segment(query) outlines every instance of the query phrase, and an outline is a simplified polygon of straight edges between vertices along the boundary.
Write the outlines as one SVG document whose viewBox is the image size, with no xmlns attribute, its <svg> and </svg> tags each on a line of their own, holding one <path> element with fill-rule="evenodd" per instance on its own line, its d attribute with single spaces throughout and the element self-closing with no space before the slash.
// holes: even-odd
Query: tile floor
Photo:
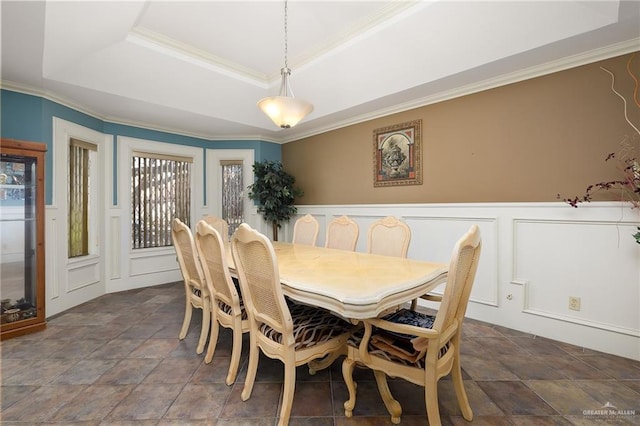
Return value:
<svg viewBox="0 0 640 426">
<path fill-rule="evenodd" d="M 213 362 L 205 365 L 203 356 L 195 353 L 199 324 L 196 310 L 187 339 L 180 341 L 177 337 L 183 314 L 184 292 L 180 282 L 114 294 L 108 294 L 50 319 L 45 331 L 4 341 L 0 344 L 2 384 L 0 420 L 3 425 L 68 424 L 97 425 L 276 425 L 283 377 L 282 363 L 261 357 L 253 396 L 245 403 L 240 398 L 245 374 L 247 353 L 245 344 L 239 376 L 234 386 L 225 385 L 231 346 L 231 332 L 222 331 Z M 464 326 L 462 362 L 475 425 L 547 425 L 640 424 L 640 362 L 591 351 L 468 319 Z M 391 423 L 379 396 L 372 374 L 366 369 L 357 370 L 358 396 L 353 418 L 344 418 L 343 402 L 348 398 L 338 359 L 331 368 L 311 377 L 303 366 L 299 368 L 290 425 L 386 425 Z M 402 425 L 427 425 L 421 388 L 400 380 L 393 380 L 389 386 L 403 408 Z M 439 387 L 442 424 L 467 424 L 461 416 L 449 380 L 443 379 Z M 614 405 L 615 414 L 601 414 L 606 403 Z"/>
</svg>

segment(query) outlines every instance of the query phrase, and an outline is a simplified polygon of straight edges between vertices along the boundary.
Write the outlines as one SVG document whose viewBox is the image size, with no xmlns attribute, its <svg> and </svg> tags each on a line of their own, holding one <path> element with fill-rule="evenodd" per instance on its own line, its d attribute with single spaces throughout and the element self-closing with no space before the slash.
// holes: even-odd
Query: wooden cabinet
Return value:
<svg viewBox="0 0 640 426">
<path fill-rule="evenodd" d="M 46 145 L 40 143 L 4 139 L 0 140 L 0 230 L 1 242 L 0 265 L 0 319 L 0 340 L 44 329 L 46 325 L 45 314 L 45 261 L 44 238 L 44 169 Z"/>
</svg>

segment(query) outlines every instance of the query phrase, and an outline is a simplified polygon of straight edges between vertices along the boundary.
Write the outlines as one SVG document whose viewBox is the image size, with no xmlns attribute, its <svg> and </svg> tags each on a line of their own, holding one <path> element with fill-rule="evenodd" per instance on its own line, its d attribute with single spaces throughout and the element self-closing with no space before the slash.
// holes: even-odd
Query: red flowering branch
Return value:
<svg viewBox="0 0 640 426">
<path fill-rule="evenodd" d="M 640 210 L 640 166 L 639 161 L 633 146 L 634 140 L 640 137 L 640 130 L 630 120 L 628 116 L 628 108 L 626 99 L 614 88 L 615 78 L 613 73 L 605 68 L 600 68 L 611 76 L 611 89 L 616 95 L 622 99 L 624 107 L 624 116 L 626 121 L 635 131 L 632 137 L 627 136 L 621 144 L 623 149 L 618 153 L 611 153 L 606 157 L 605 161 L 609 161 L 614 159 L 618 160 L 618 165 L 622 175 L 621 179 L 608 181 L 599 182 L 588 186 L 582 196 L 576 196 L 572 198 L 563 198 L 558 193 L 557 198 L 562 200 L 577 209 L 579 203 L 590 202 L 594 193 L 598 191 L 608 191 L 616 189 L 621 190 L 623 200 L 629 201 L 632 209 L 636 209 Z M 632 99 L 636 106 L 640 109 L 640 100 L 638 96 L 638 91 L 640 84 L 638 78 L 633 73 L 631 69 L 631 64 L 635 54 L 628 59 L 626 70 L 633 80 L 635 84 Z M 638 227 L 638 232 L 633 235 L 639 245 L 640 243 L 640 227 Z"/>
</svg>

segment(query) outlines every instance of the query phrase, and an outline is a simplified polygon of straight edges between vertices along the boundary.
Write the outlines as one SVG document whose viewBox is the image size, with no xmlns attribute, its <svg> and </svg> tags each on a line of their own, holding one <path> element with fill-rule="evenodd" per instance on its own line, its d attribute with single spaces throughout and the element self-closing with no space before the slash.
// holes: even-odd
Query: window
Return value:
<svg viewBox="0 0 640 426">
<path fill-rule="evenodd" d="M 177 217 L 189 226 L 191 214 L 191 171 L 192 159 L 178 156 L 139 152 L 134 152 L 132 156 L 132 179 L 131 183 L 132 195 L 132 245 L 133 249 L 172 246 L 171 228 L 173 219 Z"/>
<path fill-rule="evenodd" d="M 75 139 L 71 139 L 69 144 L 68 177 L 69 186 L 68 195 L 68 257 L 70 258 L 89 255 L 90 208 L 93 195 L 90 191 L 90 180 L 92 163 L 97 152 L 97 145 Z"/>
<path fill-rule="evenodd" d="M 244 210 L 243 199 L 244 195 L 243 188 L 243 164 L 242 160 L 221 160 L 222 176 L 222 218 L 226 220 L 229 226 L 229 236 L 233 233 L 244 220 Z"/>
</svg>

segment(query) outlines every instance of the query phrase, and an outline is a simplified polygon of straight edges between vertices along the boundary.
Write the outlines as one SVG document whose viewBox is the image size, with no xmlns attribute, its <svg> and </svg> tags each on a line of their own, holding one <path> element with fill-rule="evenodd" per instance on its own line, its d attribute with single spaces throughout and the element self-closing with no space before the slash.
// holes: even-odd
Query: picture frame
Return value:
<svg viewBox="0 0 640 426">
<path fill-rule="evenodd" d="M 407 185 L 422 185 L 422 179 L 422 142 L 421 138 L 422 120 L 416 120 L 376 129 L 373 132 L 373 145 L 374 187 L 381 187 Z"/>
</svg>

